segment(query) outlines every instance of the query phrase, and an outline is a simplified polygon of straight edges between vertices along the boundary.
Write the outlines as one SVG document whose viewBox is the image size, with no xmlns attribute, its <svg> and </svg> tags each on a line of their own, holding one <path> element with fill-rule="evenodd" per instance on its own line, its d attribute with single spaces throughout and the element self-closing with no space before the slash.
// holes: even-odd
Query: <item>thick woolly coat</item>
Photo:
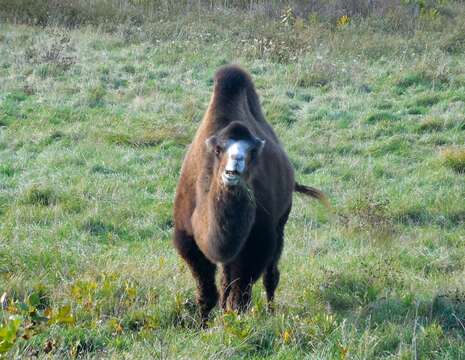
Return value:
<svg viewBox="0 0 465 360">
<path fill-rule="evenodd" d="M 243 258 L 256 259 L 262 270 L 271 261 L 279 247 L 276 234 L 281 219 L 286 218 L 291 206 L 293 193 L 295 186 L 293 169 L 287 156 L 273 130 L 264 118 L 252 80 L 246 72 L 237 66 L 227 66 L 216 72 L 214 90 L 208 108 L 184 159 L 175 198 L 174 217 L 176 231 L 181 231 L 194 238 L 197 245 L 204 255 L 213 263 L 230 263 L 244 251 L 250 252 Z M 259 159 L 255 165 L 249 182 L 255 205 L 255 214 L 250 214 L 249 209 L 245 215 L 239 205 L 235 215 L 230 212 L 233 217 L 227 221 L 238 221 L 239 227 L 244 223 L 244 215 L 254 222 L 246 230 L 250 234 L 247 244 L 242 244 L 240 249 L 235 249 L 233 245 L 230 250 L 222 251 L 218 240 L 211 236 L 205 236 L 205 230 L 208 226 L 206 216 L 196 215 L 196 208 L 200 208 L 206 200 L 210 191 L 214 191 L 219 187 L 212 173 L 212 156 L 205 144 L 206 139 L 228 126 L 232 122 L 238 122 L 246 127 L 257 137 L 266 141 Z M 231 238 L 232 244 L 237 239 Z"/>
</svg>

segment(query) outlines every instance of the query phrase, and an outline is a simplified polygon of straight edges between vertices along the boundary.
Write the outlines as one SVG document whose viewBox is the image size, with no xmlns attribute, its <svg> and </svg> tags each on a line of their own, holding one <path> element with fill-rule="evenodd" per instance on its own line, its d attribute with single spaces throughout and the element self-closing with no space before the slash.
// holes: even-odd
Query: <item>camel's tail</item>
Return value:
<svg viewBox="0 0 465 360">
<path fill-rule="evenodd" d="M 297 183 L 298 182 L 295 182 L 294 191 L 300 193 L 310 196 L 320 201 L 323 205 L 329 209 L 331 209 L 331 206 L 329 201 L 326 195 L 321 191 L 315 188 Z"/>
</svg>

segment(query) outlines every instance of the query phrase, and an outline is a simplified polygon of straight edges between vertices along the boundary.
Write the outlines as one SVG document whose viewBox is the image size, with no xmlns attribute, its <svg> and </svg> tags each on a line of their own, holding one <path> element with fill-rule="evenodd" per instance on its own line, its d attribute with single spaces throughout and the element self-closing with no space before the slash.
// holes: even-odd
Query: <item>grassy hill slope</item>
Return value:
<svg viewBox="0 0 465 360">
<path fill-rule="evenodd" d="M 297 18 L 292 14 L 277 21 L 252 12 L 224 9 L 156 20 L 143 24 L 131 19 L 120 23 L 83 26 L 74 29 L 0 24 L 0 293 L 1 299 L 0 352 L 9 351 L 6 357 L 165 358 L 204 359 L 242 358 L 379 359 L 465 359 L 465 35 L 464 8 L 457 5 L 454 14 L 425 13 L 412 28 L 397 28 L 393 19 L 350 19 L 334 22 Z M 219 65 L 236 61 L 252 73 L 268 120 L 274 126 L 291 158 L 299 181 L 325 190 L 336 210 L 331 215 L 321 205 L 296 195 L 286 234 L 275 314 L 267 314 L 262 283 L 255 285 L 252 311 L 241 316 L 214 311 L 209 329 L 200 330 L 194 304 L 194 285 L 188 270 L 170 245 L 172 201 L 183 155 L 200 121 L 212 90 L 212 77 Z"/>
</svg>

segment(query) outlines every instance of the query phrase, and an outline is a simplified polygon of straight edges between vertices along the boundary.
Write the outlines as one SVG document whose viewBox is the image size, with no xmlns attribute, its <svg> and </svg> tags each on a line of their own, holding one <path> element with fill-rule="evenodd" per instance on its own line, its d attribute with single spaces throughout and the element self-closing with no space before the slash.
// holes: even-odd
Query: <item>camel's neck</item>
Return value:
<svg viewBox="0 0 465 360">
<path fill-rule="evenodd" d="M 248 236 L 249 224 L 254 222 L 254 216 L 250 216 L 251 212 L 255 213 L 255 204 L 253 192 L 244 186 L 240 185 L 230 190 L 220 187 L 209 194 L 209 209 L 213 215 L 210 219 L 224 236 L 233 236 L 238 240 L 237 236 Z M 248 233 L 242 234 L 246 228 Z"/>
<path fill-rule="evenodd" d="M 239 253 L 248 237 L 252 226 L 255 220 L 255 204 L 253 192 L 241 184 L 231 189 L 226 188 L 213 181 L 209 192 L 207 195 L 207 203 L 204 209 L 205 213 L 202 217 L 207 221 L 203 225 L 207 227 L 204 233 L 207 250 L 208 255 L 215 261 L 225 263 L 230 261 Z"/>
</svg>

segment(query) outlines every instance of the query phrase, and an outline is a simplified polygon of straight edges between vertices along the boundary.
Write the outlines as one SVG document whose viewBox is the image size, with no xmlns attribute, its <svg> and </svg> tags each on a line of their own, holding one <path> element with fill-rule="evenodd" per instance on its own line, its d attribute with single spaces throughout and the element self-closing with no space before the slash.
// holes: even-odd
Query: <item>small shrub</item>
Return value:
<svg viewBox="0 0 465 360">
<path fill-rule="evenodd" d="M 99 236 L 114 232 L 116 231 L 116 229 L 114 225 L 110 223 L 106 223 L 103 221 L 99 219 L 95 218 L 91 218 L 84 222 L 83 229 L 90 233 L 90 234 L 95 236 Z"/>
<path fill-rule="evenodd" d="M 253 39 L 246 48 L 246 56 L 253 58 L 268 58 L 273 62 L 286 64 L 297 59 L 302 50 L 293 46 L 288 40 L 284 39 L 269 37 L 266 36 Z"/>
<path fill-rule="evenodd" d="M 123 66 L 122 70 L 127 73 L 133 75 L 136 73 L 136 69 L 135 66 L 131 65 L 132 64 L 128 64 Z"/>
<path fill-rule="evenodd" d="M 432 315 L 438 320 L 441 325 L 447 329 L 454 329 L 452 328 L 462 329 L 465 322 L 465 292 L 458 290 L 452 291 L 448 291 L 442 294 L 437 294 L 433 300 L 432 309 Z"/>
<path fill-rule="evenodd" d="M 407 114 L 412 115 L 421 115 L 426 113 L 427 111 L 428 110 L 424 107 L 420 106 L 412 106 L 414 107 L 409 107 L 407 110 Z"/>
<path fill-rule="evenodd" d="M 261 59 L 265 58 L 273 62 L 287 64 L 285 63 L 295 62 L 300 59 L 309 48 L 311 44 L 312 37 L 309 33 L 304 23 L 301 19 L 297 19 L 294 25 L 289 24 L 283 26 L 279 23 L 271 23 L 262 28 L 256 28 L 254 32 L 246 35 L 246 38 L 241 41 L 237 50 L 244 53 L 246 57 L 254 59 Z"/>
<path fill-rule="evenodd" d="M 413 86 L 418 85 L 429 85 L 431 79 L 423 73 L 416 72 L 414 73 L 410 73 L 406 75 L 402 78 L 397 81 L 396 86 L 400 89 L 406 89 Z"/>
<path fill-rule="evenodd" d="M 436 94 L 425 94 L 416 99 L 415 98 L 414 105 L 422 107 L 430 107 L 439 102 L 442 99 Z"/>
<path fill-rule="evenodd" d="M 103 106 L 104 102 L 104 98 L 106 94 L 106 89 L 100 85 L 94 86 L 96 87 L 91 88 L 88 94 L 88 105 L 91 107 L 98 107 Z"/>
<path fill-rule="evenodd" d="M 160 70 L 161 71 L 153 72 L 149 72 L 148 77 L 151 80 L 159 80 L 164 79 L 170 76 L 170 74 L 168 71 Z"/>
<path fill-rule="evenodd" d="M 70 37 L 66 35 L 57 35 L 51 39 L 51 43 L 42 44 L 41 42 L 25 48 L 23 55 L 24 58 L 27 63 L 35 65 L 39 65 L 39 74 L 43 79 L 49 75 L 57 75 L 65 72 L 71 68 L 71 66 L 75 64 L 76 60 L 74 53 L 75 49 L 70 42 Z"/>
<path fill-rule="evenodd" d="M 448 167 L 449 167 L 458 173 L 463 174 L 465 173 L 465 149 L 451 148 L 443 150 L 442 155 L 443 163 Z"/>
<path fill-rule="evenodd" d="M 63 132 L 59 131 L 54 131 L 44 139 L 40 142 L 45 145 L 49 145 L 53 143 L 61 140 L 67 137 Z"/>
<path fill-rule="evenodd" d="M 313 100 L 313 96 L 311 94 L 305 93 L 300 93 L 297 95 L 297 99 L 304 102 L 311 102 Z"/>
<path fill-rule="evenodd" d="M 15 171 L 14 167 L 12 165 L 3 163 L 5 164 L 0 164 L 0 175 L 7 176 L 5 177 L 10 177 L 14 175 Z"/>
<path fill-rule="evenodd" d="M 51 46 L 45 49 L 41 55 L 41 61 L 47 63 L 52 63 L 58 66 L 64 70 L 68 70 L 75 62 L 75 58 L 73 56 L 69 56 L 68 53 L 72 48 L 69 46 L 70 38 L 65 36 L 63 36 L 55 40 L 55 41 Z"/>
<path fill-rule="evenodd" d="M 116 172 L 116 171 L 112 169 L 102 165 L 95 165 L 91 167 L 90 172 L 94 174 L 101 174 L 108 175 L 115 174 Z"/>
<path fill-rule="evenodd" d="M 128 80 L 119 78 L 116 78 L 111 81 L 112 88 L 113 87 L 115 89 L 124 88 L 128 86 Z"/>
<path fill-rule="evenodd" d="M 443 72 L 442 70 L 438 68 L 434 69 L 435 65 L 437 68 L 439 65 L 434 63 L 431 59 L 433 63 L 429 64 L 426 64 L 419 69 L 415 71 L 407 73 L 395 82 L 396 90 L 397 94 L 403 94 L 408 88 L 413 87 L 434 88 L 439 87 L 439 88 L 445 85 L 449 82 L 448 74 Z"/>
<path fill-rule="evenodd" d="M 383 235 L 387 234 L 393 231 L 393 222 L 389 212 L 389 201 L 386 199 L 376 199 L 368 194 L 361 194 L 354 198 L 351 202 L 346 210 L 346 214 L 341 215 L 346 225 L 357 230 L 366 230 Z"/>
<path fill-rule="evenodd" d="M 46 187 L 42 187 L 38 185 L 34 185 L 28 189 L 25 193 L 24 198 L 24 202 L 27 204 L 45 206 L 50 206 L 56 204 L 57 200 L 57 196 L 53 190 L 53 189 Z"/>
<path fill-rule="evenodd" d="M 422 226 L 437 223 L 444 225 L 446 218 L 442 213 L 439 218 L 427 208 L 423 204 L 417 203 L 415 204 L 401 205 L 393 211 L 393 217 L 396 222 L 402 224 L 410 226 Z"/>
<path fill-rule="evenodd" d="M 395 121 L 399 120 L 399 116 L 396 115 L 389 112 L 377 112 L 371 114 L 367 116 L 366 121 L 367 123 L 372 124 L 383 121 Z"/>
<path fill-rule="evenodd" d="M 382 110 L 388 110 L 393 108 L 393 104 L 390 102 L 385 101 L 381 101 L 381 102 L 375 105 L 376 108 Z"/>
<path fill-rule="evenodd" d="M 106 141 L 111 144 L 122 145 L 131 145 L 131 138 L 129 135 L 125 134 L 116 133 L 112 133 L 105 136 Z"/>
<path fill-rule="evenodd" d="M 441 47 L 443 51 L 444 51 L 450 54 L 458 54 L 464 51 L 465 49 L 465 33 L 462 31 L 458 31 L 454 33 L 448 36 L 448 37 L 443 43 Z"/>
<path fill-rule="evenodd" d="M 309 72 L 301 75 L 297 83 L 298 86 L 303 88 L 314 87 L 319 87 L 327 85 L 331 80 L 326 74 L 322 73 L 313 73 Z"/>
<path fill-rule="evenodd" d="M 315 87 L 321 87 L 325 86 L 333 81 L 339 80 L 339 73 L 337 67 L 333 64 L 326 62 L 318 61 L 313 63 L 308 67 L 303 67 L 299 69 L 297 76 L 296 85 L 302 88 Z"/>
<path fill-rule="evenodd" d="M 432 132 L 439 131 L 443 130 L 444 126 L 444 122 L 441 118 L 434 116 L 428 116 L 423 119 L 418 126 L 417 129 L 418 132 Z"/>
<path fill-rule="evenodd" d="M 79 213 L 84 209 L 86 205 L 85 201 L 82 196 L 77 195 L 79 194 L 68 193 L 64 193 L 60 198 L 60 206 L 63 211 L 69 213 L 75 214 Z"/>
<path fill-rule="evenodd" d="M 42 79 L 45 79 L 49 77 L 56 77 L 62 75 L 63 75 L 63 70 L 60 68 L 52 64 L 42 64 L 37 67 L 35 71 L 38 76 Z"/>
</svg>

